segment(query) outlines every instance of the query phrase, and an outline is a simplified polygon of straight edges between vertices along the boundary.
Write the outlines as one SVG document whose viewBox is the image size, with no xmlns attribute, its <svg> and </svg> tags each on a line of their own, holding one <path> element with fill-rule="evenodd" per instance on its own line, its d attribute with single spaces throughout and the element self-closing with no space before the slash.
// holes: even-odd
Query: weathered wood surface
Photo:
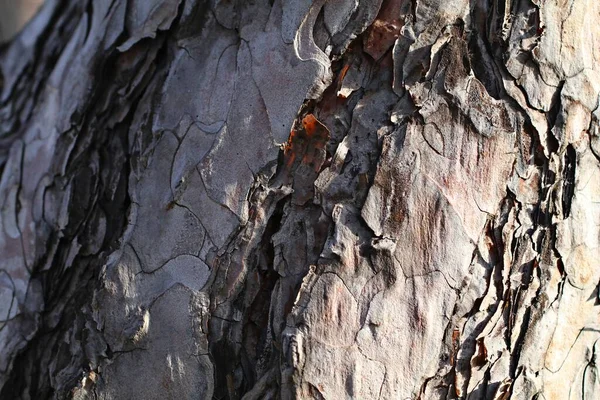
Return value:
<svg viewBox="0 0 600 400">
<path fill-rule="evenodd" d="M 596 0 L 389 0 L 207 1 L 185 0 L 47 0 L 40 13 L 14 41 L 1 50 L 2 91 L 0 101 L 0 399 L 90 398 L 107 399 L 225 398 L 370 399 L 591 399 L 600 397 L 598 370 L 600 251 L 600 151 L 598 97 L 600 86 L 600 3 Z"/>
</svg>

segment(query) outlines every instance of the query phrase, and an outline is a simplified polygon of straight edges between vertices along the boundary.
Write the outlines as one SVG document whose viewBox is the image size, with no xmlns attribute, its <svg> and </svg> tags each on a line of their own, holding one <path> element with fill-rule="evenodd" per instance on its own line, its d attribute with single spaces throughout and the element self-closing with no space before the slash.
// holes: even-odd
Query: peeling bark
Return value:
<svg viewBox="0 0 600 400">
<path fill-rule="evenodd" d="M 270 1 L 172 0 L 47 0 L 39 13 L 12 42 L 0 49 L 2 88 L 0 105 L 0 399 L 125 399 L 204 398 L 227 399 L 592 399 L 600 396 L 600 380 L 596 365 L 599 318 L 600 168 L 599 94 L 600 90 L 600 4 L 595 0 L 570 1 L 390 0 Z"/>
</svg>

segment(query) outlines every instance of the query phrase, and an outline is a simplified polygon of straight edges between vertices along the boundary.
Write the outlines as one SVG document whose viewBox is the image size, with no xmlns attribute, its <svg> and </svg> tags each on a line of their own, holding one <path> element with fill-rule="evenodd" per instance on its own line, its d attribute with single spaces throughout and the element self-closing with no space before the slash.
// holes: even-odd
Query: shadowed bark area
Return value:
<svg viewBox="0 0 600 400">
<path fill-rule="evenodd" d="M 0 49 L 0 397 L 4 399 L 344 399 L 592 399 L 600 396 L 596 358 L 599 333 L 600 182 L 599 95 L 600 4 L 595 0 L 572 1 L 432 0 L 254 0 L 47 0 L 32 22 L 11 42 Z"/>
</svg>

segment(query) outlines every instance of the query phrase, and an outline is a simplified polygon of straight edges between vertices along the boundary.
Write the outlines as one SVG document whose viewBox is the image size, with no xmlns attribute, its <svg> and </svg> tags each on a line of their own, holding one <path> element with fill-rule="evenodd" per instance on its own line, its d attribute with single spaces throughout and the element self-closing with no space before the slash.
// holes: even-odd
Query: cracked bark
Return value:
<svg viewBox="0 0 600 400">
<path fill-rule="evenodd" d="M 1 48 L 0 157 L 0 399 L 125 399 L 204 398 L 227 399 L 418 399 L 592 399 L 600 396 L 597 366 L 599 319 L 600 164 L 599 91 L 600 2 L 594 1 L 371 0 L 357 1 L 47 0 L 38 15 L 13 41 Z"/>
</svg>

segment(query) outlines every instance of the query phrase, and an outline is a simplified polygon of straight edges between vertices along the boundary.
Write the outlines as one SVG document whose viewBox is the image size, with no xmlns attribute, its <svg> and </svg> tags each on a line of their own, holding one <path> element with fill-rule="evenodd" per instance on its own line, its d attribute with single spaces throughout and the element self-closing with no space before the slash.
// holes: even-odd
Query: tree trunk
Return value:
<svg viewBox="0 0 600 400">
<path fill-rule="evenodd" d="M 600 399 L 600 379 L 596 361 L 600 331 L 598 284 L 600 280 L 600 151 L 598 95 L 600 86 L 600 3 L 596 0 L 293 0 L 49 0 L 21 34 L 1 51 L 2 90 L 0 101 L 0 399 L 414 399 Z"/>
</svg>

